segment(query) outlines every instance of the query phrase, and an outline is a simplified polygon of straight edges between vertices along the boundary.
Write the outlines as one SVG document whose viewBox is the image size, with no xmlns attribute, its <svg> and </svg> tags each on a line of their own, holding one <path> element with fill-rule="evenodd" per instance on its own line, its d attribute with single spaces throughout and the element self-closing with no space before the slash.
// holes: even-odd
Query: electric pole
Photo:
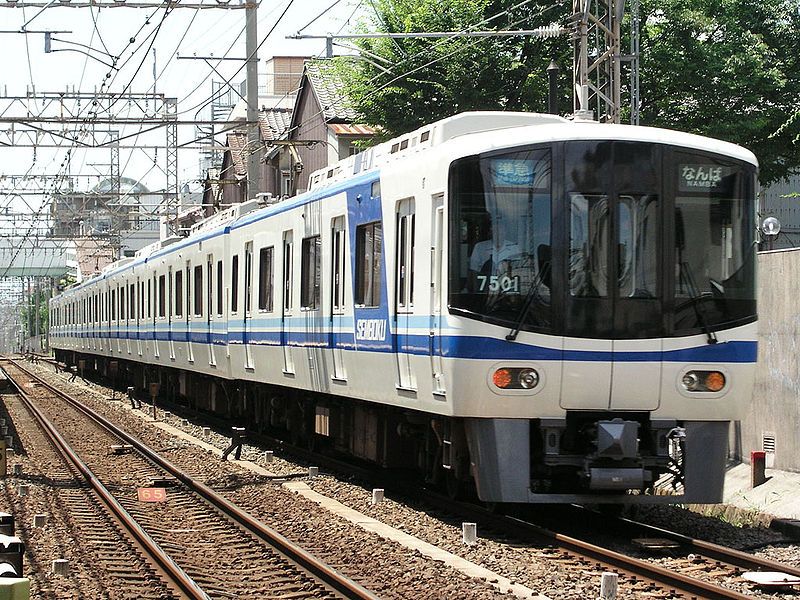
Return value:
<svg viewBox="0 0 800 600">
<path fill-rule="evenodd" d="M 252 199 L 261 191 L 262 187 L 260 179 L 260 158 L 258 150 L 260 143 L 258 100 L 258 70 L 257 15 L 257 5 L 256 0 L 250 0 L 246 5 L 246 52 L 247 58 L 246 71 L 247 131 L 247 174 L 248 178 L 247 193 L 247 198 Z"/>
</svg>

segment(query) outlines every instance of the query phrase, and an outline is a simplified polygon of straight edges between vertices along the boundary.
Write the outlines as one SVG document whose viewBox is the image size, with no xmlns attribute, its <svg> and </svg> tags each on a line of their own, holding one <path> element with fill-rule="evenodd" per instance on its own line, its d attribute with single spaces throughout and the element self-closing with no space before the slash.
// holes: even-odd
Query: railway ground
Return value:
<svg viewBox="0 0 800 600">
<path fill-rule="evenodd" d="M 800 474 L 772 469 L 766 469 L 767 482 L 755 488 L 751 488 L 750 473 L 750 466 L 746 464 L 739 464 L 730 468 L 726 475 L 723 508 L 727 509 L 726 518 L 733 520 L 743 520 L 756 515 L 766 524 L 794 531 L 794 535 L 800 539 Z"/>
<path fill-rule="evenodd" d="M 505 541 L 490 533 L 474 546 L 465 548 L 460 539 L 460 530 L 427 509 L 415 510 L 413 506 L 402 506 L 389 499 L 383 504 L 371 507 L 368 490 L 325 476 L 310 479 L 292 476 L 298 473 L 298 463 L 288 464 L 276 455 L 265 465 L 264 450 L 246 444 L 242 460 L 237 466 L 256 472 L 254 476 L 222 474 L 213 481 L 245 492 L 250 478 L 264 479 L 267 471 L 286 477 L 284 488 L 326 509 L 334 520 L 340 519 L 385 539 L 388 546 L 397 543 L 429 562 L 428 570 L 435 564 L 455 568 L 458 577 L 494 588 L 488 595 L 510 593 L 518 597 L 545 595 L 550 598 L 566 599 L 596 597 L 601 568 L 593 563 L 573 564 L 571 558 L 550 550 L 529 548 Z M 160 415 L 160 420 L 154 423 L 147 410 L 130 410 L 126 401 L 103 404 L 160 430 L 178 444 L 198 447 L 218 457 L 227 442 L 225 436 L 175 416 Z M 783 551 L 782 562 L 800 567 L 800 556 L 796 545 L 780 545 L 777 533 L 764 528 L 732 527 L 736 520 L 728 518 L 732 547 L 743 549 L 765 548 L 768 554 Z M 76 381 L 70 384 L 66 375 L 56 375 L 42 364 L 38 370 L 48 372 L 68 386 L 85 389 L 102 397 L 108 393 L 101 385 Z M 663 595 L 620 581 L 620 597 L 633 598 L 673 597 Z M 463 587 L 454 589 L 429 589 L 421 597 L 440 598 L 463 592 Z M 735 575 L 733 584 L 751 597 L 777 597 L 756 593 L 755 589 L 738 582 Z M 694 515 L 698 520 L 687 524 L 687 534 L 698 534 L 696 522 L 715 521 Z M 742 525 L 759 522 L 746 516 L 747 504 L 742 509 Z M 716 529 L 704 539 L 718 539 L 719 533 Z M 673 511 L 665 517 L 672 524 Z M 547 573 L 534 574 L 541 566 Z M 325 500 L 325 496 L 336 497 L 338 501 Z"/>
</svg>

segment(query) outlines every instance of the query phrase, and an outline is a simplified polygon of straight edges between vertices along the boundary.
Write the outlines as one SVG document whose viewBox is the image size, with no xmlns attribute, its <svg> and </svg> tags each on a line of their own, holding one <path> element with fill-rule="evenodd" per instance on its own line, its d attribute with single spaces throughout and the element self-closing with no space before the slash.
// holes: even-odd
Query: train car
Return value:
<svg viewBox="0 0 800 600">
<path fill-rule="evenodd" d="M 414 469 L 454 493 L 473 486 L 481 500 L 498 503 L 720 501 L 730 428 L 751 398 L 756 357 L 755 237 L 757 161 L 750 151 L 725 142 L 662 129 L 570 121 L 556 116 L 524 113 L 471 112 L 444 119 L 311 174 L 309 190 L 292 198 L 246 202 L 196 225 L 188 237 L 163 240 L 60 294 L 51 303 L 51 342 L 60 360 L 109 374 L 113 368 L 141 388 L 159 381 L 162 393 L 198 408 L 243 420 L 254 430 L 286 430 L 294 441 L 323 446 L 390 467 Z M 672 493 L 657 494 L 657 481 Z"/>
</svg>

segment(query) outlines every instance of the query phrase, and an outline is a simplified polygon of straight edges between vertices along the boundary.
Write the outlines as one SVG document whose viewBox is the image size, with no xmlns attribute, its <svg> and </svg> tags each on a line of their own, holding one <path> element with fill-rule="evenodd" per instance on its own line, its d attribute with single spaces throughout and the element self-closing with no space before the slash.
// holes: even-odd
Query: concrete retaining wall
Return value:
<svg viewBox="0 0 800 600">
<path fill-rule="evenodd" d="M 800 472 L 800 248 L 758 253 L 759 353 L 753 402 L 747 415 L 741 422 L 739 447 L 744 459 L 749 461 L 750 450 L 762 450 L 763 434 L 772 434 L 775 440 L 774 464 L 770 465 L 777 469 Z"/>
</svg>

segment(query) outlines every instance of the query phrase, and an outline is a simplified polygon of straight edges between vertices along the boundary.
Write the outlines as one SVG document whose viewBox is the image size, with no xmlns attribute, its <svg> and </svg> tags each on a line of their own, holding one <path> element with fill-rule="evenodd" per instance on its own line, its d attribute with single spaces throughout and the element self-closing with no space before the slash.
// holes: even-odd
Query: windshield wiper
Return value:
<svg viewBox="0 0 800 600">
<path fill-rule="evenodd" d="M 536 299 L 540 298 L 538 287 L 544 280 L 551 264 L 547 263 L 540 271 L 538 275 L 531 284 L 520 312 L 515 325 L 505 337 L 506 341 L 515 341 L 526 319 L 531 307 Z"/>
<path fill-rule="evenodd" d="M 716 344 L 718 340 L 714 331 L 711 330 L 705 318 L 704 312 L 700 310 L 700 304 L 699 300 L 703 298 L 698 292 L 692 272 L 688 262 L 684 261 L 679 263 L 681 277 L 686 284 L 697 318 L 702 330 L 707 336 L 708 344 Z"/>
</svg>

